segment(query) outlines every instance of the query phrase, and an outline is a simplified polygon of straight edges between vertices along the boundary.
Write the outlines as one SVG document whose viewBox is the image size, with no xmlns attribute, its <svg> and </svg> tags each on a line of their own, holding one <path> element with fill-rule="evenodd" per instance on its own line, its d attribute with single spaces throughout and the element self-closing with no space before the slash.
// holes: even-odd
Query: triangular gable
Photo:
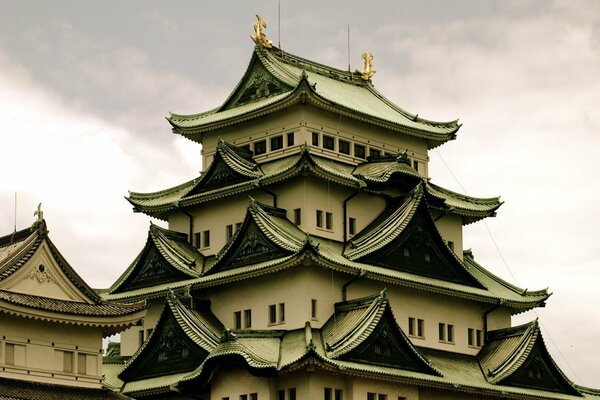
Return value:
<svg viewBox="0 0 600 400">
<path fill-rule="evenodd" d="M 331 358 L 361 363 L 373 364 L 436 375 L 440 375 L 412 344 L 397 323 L 392 312 L 384 291 L 380 295 L 341 303 L 335 304 L 335 313 L 323 328 L 323 337 L 326 342 L 327 356 Z"/>
<path fill-rule="evenodd" d="M 193 278 L 199 275 L 194 269 L 203 256 L 187 242 L 187 235 L 161 228 L 151 224 L 145 246 L 130 266 L 110 289 L 110 293 L 119 293 L 152 286 L 159 284 L 173 282 Z"/>
<path fill-rule="evenodd" d="M 531 323 L 520 326 L 489 332 L 487 343 L 478 356 L 482 368 L 486 374 L 486 378 L 492 383 L 576 395 L 580 395 L 572 383 L 556 365 L 545 346 L 537 320 Z"/>
<path fill-rule="evenodd" d="M 262 63 L 254 51 L 246 72 L 234 90 L 225 102 L 218 110 L 222 111 L 253 102 L 262 99 L 274 96 L 293 89 L 293 88 L 274 76 Z"/>
<path fill-rule="evenodd" d="M 244 220 L 241 226 L 232 238 L 217 255 L 217 259 L 208 273 L 213 273 L 231 269 L 245 265 L 253 264 L 284 257 L 289 256 L 300 250 L 306 240 L 306 235 L 286 218 L 285 210 L 261 204 L 250 198 L 250 203 Z"/>
<path fill-rule="evenodd" d="M 220 139 L 213 160 L 207 169 L 202 175 L 200 179 L 191 190 L 187 193 L 185 197 L 189 197 L 212 190 L 229 186 L 249 181 L 257 178 L 263 175 L 258 165 L 252 158 L 252 152 L 248 150 L 229 144 Z"/>
<path fill-rule="evenodd" d="M 484 287 L 467 270 L 462 263 L 448 247 L 439 232 L 424 200 L 422 186 L 418 185 L 416 189 L 405 197 L 391 202 L 381 215 L 354 238 L 345 254 L 350 259 L 414 274 L 475 287 Z"/>
<path fill-rule="evenodd" d="M 200 334 L 194 329 L 189 327 L 178 315 L 176 308 L 178 300 L 169 299 L 165 305 L 155 329 L 147 340 L 128 362 L 118 377 L 125 382 L 137 381 L 143 379 L 194 371 L 204 360 L 212 349 L 205 344 L 211 340 L 196 341 L 194 336 Z"/>
</svg>

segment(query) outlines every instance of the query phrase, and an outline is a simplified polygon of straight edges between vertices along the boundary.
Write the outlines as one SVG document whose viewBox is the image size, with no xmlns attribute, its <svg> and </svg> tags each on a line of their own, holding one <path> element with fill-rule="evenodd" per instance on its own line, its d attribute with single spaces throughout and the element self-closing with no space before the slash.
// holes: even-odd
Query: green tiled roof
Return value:
<svg viewBox="0 0 600 400">
<path fill-rule="evenodd" d="M 203 256 L 199 251 L 189 244 L 188 239 L 186 234 L 165 229 L 151 223 L 149 229 L 147 240 L 145 246 L 132 263 L 107 291 L 110 294 L 121 291 L 129 279 L 134 277 L 142 268 L 143 255 L 153 246 L 158 252 L 174 270 L 179 272 L 183 275 L 191 278 L 198 277 L 199 273 L 196 268 L 202 265 L 203 261 Z"/>
<path fill-rule="evenodd" d="M 314 175 L 349 187 L 379 189 L 383 183 L 389 183 L 394 176 L 408 177 L 417 183 L 423 179 L 415 170 L 404 162 L 400 155 L 395 161 L 389 161 L 390 157 L 372 158 L 366 162 L 355 166 L 312 154 L 309 147 L 303 146 L 299 152 L 286 157 L 260 164 L 257 170 L 250 169 L 255 177 L 249 177 L 247 181 L 233 184 L 198 193 L 193 192 L 201 184 L 202 176 L 178 186 L 158 192 L 144 194 L 131 192 L 127 200 L 134 206 L 134 210 L 143 212 L 153 217 L 166 220 L 169 213 L 182 207 L 195 205 L 231 195 L 254 190 L 258 187 L 280 182 L 299 175 L 307 171 Z M 483 199 L 456 193 L 426 182 L 425 196 L 432 207 L 459 215 L 463 218 L 464 223 L 470 223 L 489 216 L 493 216 L 502 203 L 498 198 Z M 235 163 L 230 156 L 229 161 L 231 169 L 240 169 L 245 168 L 243 163 Z"/>
<path fill-rule="evenodd" d="M 315 105 L 350 117 L 428 140 L 429 146 L 434 147 L 452 139 L 460 126 L 459 121 L 437 122 L 423 119 L 400 108 L 387 99 L 377 91 L 370 81 L 364 82 L 358 75 L 329 67 L 283 52 L 277 48 L 267 49 L 256 45 L 247 71 L 234 91 L 221 107 L 202 113 L 191 115 L 172 114 L 167 118 L 176 132 L 199 141 L 204 132 L 243 120 L 254 118 L 274 110 L 307 101 Z M 240 105 L 232 104 L 232 100 L 237 97 L 241 90 L 247 90 L 258 69 L 270 76 L 266 79 L 279 83 L 279 94 L 258 96 L 254 101 Z"/>
<path fill-rule="evenodd" d="M 150 378 L 131 382 L 125 383 L 121 391 L 125 394 L 138 395 L 145 392 L 169 392 L 171 386 L 178 382 L 189 373 L 176 373 L 178 374 L 167 375 Z"/>
<path fill-rule="evenodd" d="M 34 382 L 29 380 L 20 380 L 0 378 L 0 400 L 106 400 L 119 400 L 130 399 L 130 397 L 112 391 L 106 388 L 85 388 Z"/>
</svg>

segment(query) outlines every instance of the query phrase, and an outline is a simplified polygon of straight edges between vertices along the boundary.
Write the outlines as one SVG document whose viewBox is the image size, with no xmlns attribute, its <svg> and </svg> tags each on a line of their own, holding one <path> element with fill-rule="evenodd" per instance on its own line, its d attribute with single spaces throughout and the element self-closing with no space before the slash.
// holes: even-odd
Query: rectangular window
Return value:
<svg viewBox="0 0 600 400">
<path fill-rule="evenodd" d="M 298 226 L 302 225 L 301 210 L 300 208 L 296 208 L 295 210 L 294 208 L 294 224 Z"/>
<path fill-rule="evenodd" d="M 234 322 L 234 329 L 241 329 L 242 327 L 242 320 L 241 311 L 236 311 L 233 316 Z"/>
<path fill-rule="evenodd" d="M 417 336 L 421 338 L 423 338 L 425 337 L 424 330 L 424 320 L 422 319 L 418 319 L 417 322 Z"/>
<path fill-rule="evenodd" d="M 365 146 L 357 144 L 355 144 L 354 147 L 354 155 L 355 157 L 364 159 L 365 157 Z"/>
<path fill-rule="evenodd" d="M 196 248 L 200 248 L 201 244 L 201 234 L 200 232 L 196 232 L 195 234 L 194 232 L 194 247 Z"/>
<path fill-rule="evenodd" d="M 352 217 L 350 217 L 349 220 L 349 226 L 348 224 L 349 233 L 350 235 L 354 235 L 356 232 L 356 219 Z"/>
<path fill-rule="evenodd" d="M 343 140 L 339 139 L 338 142 L 339 152 L 343 154 L 349 155 L 350 153 L 350 142 Z"/>
<path fill-rule="evenodd" d="M 481 330 L 476 330 L 476 345 L 477 347 L 481 347 L 483 344 L 483 331 Z"/>
<path fill-rule="evenodd" d="M 203 232 L 203 247 L 206 248 L 210 247 L 210 230 L 207 230 Z"/>
<path fill-rule="evenodd" d="M 229 400 L 229 397 L 222 397 L 222 400 Z"/>
<path fill-rule="evenodd" d="M 313 319 L 317 319 L 318 316 L 317 311 L 317 305 L 318 307 L 317 299 L 311 299 L 311 318 Z"/>
<path fill-rule="evenodd" d="M 445 341 L 446 339 L 446 325 L 443 323 L 439 323 L 439 340 L 441 341 Z"/>
<path fill-rule="evenodd" d="M 73 352 L 65 351 L 63 353 L 63 372 L 72 373 L 73 371 Z"/>
<path fill-rule="evenodd" d="M 475 340 L 475 334 L 474 329 L 470 328 L 468 328 L 468 345 L 470 346 L 474 346 Z"/>
<path fill-rule="evenodd" d="M 226 239 L 227 241 L 231 239 L 233 235 L 233 225 L 231 224 L 227 225 L 226 226 Z"/>
<path fill-rule="evenodd" d="M 377 149 L 371 148 L 369 150 L 369 156 L 372 157 L 380 157 L 381 155 L 381 151 Z"/>
<path fill-rule="evenodd" d="M 266 147 L 266 140 L 262 140 L 254 143 L 254 154 L 257 155 L 265 154 L 267 150 Z"/>
<path fill-rule="evenodd" d="M 78 374 L 86 375 L 87 373 L 87 358 L 85 354 L 78 353 Z"/>
<path fill-rule="evenodd" d="M 315 146 L 319 146 L 319 134 L 316 132 L 312 132 L 312 145 Z"/>
<path fill-rule="evenodd" d="M 403 253 L 404 257 L 410 257 L 410 249 L 408 247 L 404 247 L 403 249 Z"/>
<path fill-rule="evenodd" d="M 285 400 L 285 390 L 278 390 L 277 395 L 277 399 L 280 400 Z"/>
<path fill-rule="evenodd" d="M 277 322 L 276 313 L 276 305 L 274 304 L 271 305 L 270 304 L 268 309 L 269 315 L 269 322 L 270 324 L 274 324 Z"/>
<path fill-rule="evenodd" d="M 251 393 L 250 396 L 250 400 L 258 400 L 258 394 L 256 393 Z"/>
<path fill-rule="evenodd" d="M 285 323 L 285 303 L 279 303 L 279 322 L 283 323 L 284 321 Z"/>
<path fill-rule="evenodd" d="M 316 223 L 317 227 L 323 228 L 323 211 L 321 210 L 316 210 Z"/>
<path fill-rule="evenodd" d="M 378 400 L 387 400 L 387 394 L 379 394 L 378 396 Z"/>
<path fill-rule="evenodd" d="M 452 324 L 448 324 L 447 327 L 447 341 L 453 343 L 454 343 L 454 327 Z"/>
<path fill-rule="evenodd" d="M 288 400 L 296 400 L 296 388 L 291 388 L 289 389 L 288 390 Z"/>
<path fill-rule="evenodd" d="M 332 400 L 332 389 L 330 388 L 324 388 L 324 400 Z"/>
<path fill-rule="evenodd" d="M 5 364 L 8 365 L 15 365 L 15 345 L 11 343 L 6 343 L 5 346 Z"/>
<path fill-rule="evenodd" d="M 326 229 L 331 230 L 333 229 L 333 214 L 330 212 L 326 212 Z"/>
<path fill-rule="evenodd" d="M 239 400 L 248 400 L 248 396 L 247 394 L 243 394 L 239 396 Z"/>
<path fill-rule="evenodd" d="M 244 328 L 251 328 L 252 324 L 251 308 L 246 310 L 244 310 Z"/>
<path fill-rule="evenodd" d="M 418 173 L 419 171 L 419 162 L 417 160 L 413 160 L 413 167 Z"/>
<path fill-rule="evenodd" d="M 330 150 L 335 150 L 335 139 L 332 137 L 327 135 L 323 135 L 323 148 Z"/>
<path fill-rule="evenodd" d="M 410 335 L 414 336 L 416 333 L 416 323 L 415 318 L 411 317 L 409 317 L 408 322 L 408 327 L 409 335 Z"/>
<path fill-rule="evenodd" d="M 283 148 L 283 136 L 281 135 L 277 136 L 270 139 L 270 143 L 271 147 L 270 150 L 273 151 L 278 150 Z"/>
<path fill-rule="evenodd" d="M 287 146 L 289 147 L 294 145 L 294 134 L 295 133 L 291 132 L 287 134 Z"/>
<path fill-rule="evenodd" d="M 367 400 L 376 400 L 376 393 L 374 393 L 368 392 L 367 395 Z"/>
<path fill-rule="evenodd" d="M 144 331 L 143 329 L 138 332 L 138 342 L 139 346 L 138 347 L 142 345 L 144 342 Z"/>
<path fill-rule="evenodd" d="M 335 389 L 334 394 L 334 400 L 343 400 L 343 393 L 342 389 Z"/>
</svg>

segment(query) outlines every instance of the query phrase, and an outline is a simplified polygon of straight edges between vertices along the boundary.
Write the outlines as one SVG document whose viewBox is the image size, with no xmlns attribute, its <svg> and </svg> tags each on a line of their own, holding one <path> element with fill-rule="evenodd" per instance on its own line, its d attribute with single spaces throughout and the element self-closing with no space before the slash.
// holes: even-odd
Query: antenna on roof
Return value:
<svg viewBox="0 0 600 400">
<path fill-rule="evenodd" d="M 280 42 L 281 34 L 281 1 L 279 0 L 278 3 L 278 48 L 282 49 L 281 48 L 281 40 Z"/>
<path fill-rule="evenodd" d="M 347 50 L 348 68 L 348 72 L 351 72 L 350 61 L 350 32 L 349 23 L 347 26 Z"/>
</svg>

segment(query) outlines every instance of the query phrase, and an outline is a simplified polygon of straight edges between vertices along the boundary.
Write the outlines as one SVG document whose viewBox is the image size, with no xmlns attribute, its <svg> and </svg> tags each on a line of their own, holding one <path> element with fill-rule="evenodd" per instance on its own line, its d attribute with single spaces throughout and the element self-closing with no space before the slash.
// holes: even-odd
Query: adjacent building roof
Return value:
<svg viewBox="0 0 600 400">
<path fill-rule="evenodd" d="M 130 399 L 130 397 L 114 392 L 106 388 L 96 389 L 67 386 L 39 383 L 29 381 L 0 378 L 0 400 L 108 400 L 113 399 L 117 400 Z"/>
<path fill-rule="evenodd" d="M 43 245 L 47 246 L 51 256 L 70 283 L 84 300 L 68 300 L 15 291 L 8 288 L 0 289 L 0 312 L 32 318 L 71 324 L 102 327 L 104 335 L 109 335 L 120 331 L 134 324 L 145 315 L 145 302 L 131 303 L 118 303 L 105 300 L 86 284 L 60 253 L 48 236 L 47 226 L 45 220 L 39 220 L 31 227 L 0 238 L 0 282 L 8 279 L 24 268 L 28 268 L 29 276 L 42 282 L 50 282 L 54 279 L 43 265 L 32 266 L 30 261 Z"/>
<path fill-rule="evenodd" d="M 354 119 L 413 136 L 425 139 L 431 148 L 453 139 L 460 126 L 459 121 L 437 122 L 423 119 L 398 107 L 376 90 L 371 81 L 364 81 L 358 74 L 336 69 L 286 53 L 274 47 L 270 49 L 257 45 L 254 49 L 247 71 L 230 96 L 221 107 L 202 113 L 190 115 L 172 114 L 167 118 L 173 127 L 173 131 L 198 142 L 202 142 L 202 137 L 206 132 L 243 121 L 248 120 L 301 103 L 310 103 L 317 107 Z"/>
<path fill-rule="evenodd" d="M 386 185 L 396 185 L 400 183 L 410 188 L 424 180 L 417 171 L 407 164 L 405 156 L 370 157 L 367 161 L 357 166 L 311 154 L 309 147 L 303 146 L 298 153 L 283 158 L 255 165 L 245 150 L 222 141 L 217 145 L 218 151 L 210 166 L 197 178 L 172 188 L 152 193 L 142 193 L 130 192 L 127 199 L 133 206 L 135 211 L 143 212 L 150 216 L 166 220 L 169 213 L 182 207 L 189 207 L 227 196 L 251 191 L 259 187 L 277 183 L 307 173 L 348 187 L 368 189 L 375 192 L 384 189 Z M 456 193 L 427 182 L 425 195 L 433 208 L 461 216 L 465 224 L 477 221 L 486 217 L 493 216 L 502 203 L 499 198 L 478 198 Z"/>
</svg>

